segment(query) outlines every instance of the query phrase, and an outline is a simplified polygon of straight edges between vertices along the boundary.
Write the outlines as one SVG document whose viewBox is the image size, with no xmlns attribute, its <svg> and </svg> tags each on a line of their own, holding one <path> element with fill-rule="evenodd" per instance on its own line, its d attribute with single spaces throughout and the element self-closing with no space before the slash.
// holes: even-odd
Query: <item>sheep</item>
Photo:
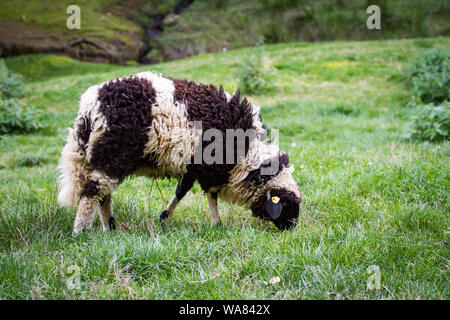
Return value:
<svg viewBox="0 0 450 320">
<path fill-rule="evenodd" d="M 97 211 L 104 231 L 116 229 L 115 219 L 112 214 L 112 193 L 127 176 L 143 176 L 158 178 L 175 178 L 179 180 L 175 193 L 160 216 L 161 223 L 170 218 L 179 202 L 197 181 L 207 196 L 211 225 L 221 224 L 217 203 L 218 197 L 226 201 L 236 203 L 250 209 L 255 217 L 271 221 L 281 230 L 291 227 L 299 217 L 299 205 L 302 199 L 299 188 L 292 175 L 293 168 L 286 153 L 280 152 L 276 144 L 264 140 L 268 132 L 262 122 L 258 106 L 250 104 L 246 98 L 241 99 L 239 91 L 230 94 L 219 88 L 182 79 L 170 78 L 148 71 L 95 85 L 87 89 L 80 99 L 78 115 L 68 135 L 58 166 L 60 174 L 58 180 L 59 187 L 58 202 L 61 206 L 78 206 L 73 229 L 73 235 L 91 227 Z M 231 155 L 232 161 L 201 162 L 195 161 L 198 153 L 206 152 L 211 144 L 205 138 L 208 130 L 225 134 L 230 130 L 239 130 L 252 133 L 245 137 L 244 145 L 239 147 L 233 138 L 231 148 L 222 155 L 215 151 L 209 153 L 216 159 L 222 160 Z M 262 172 L 275 163 L 275 169 L 270 175 Z M 230 147 L 223 140 L 219 146 Z"/>
</svg>

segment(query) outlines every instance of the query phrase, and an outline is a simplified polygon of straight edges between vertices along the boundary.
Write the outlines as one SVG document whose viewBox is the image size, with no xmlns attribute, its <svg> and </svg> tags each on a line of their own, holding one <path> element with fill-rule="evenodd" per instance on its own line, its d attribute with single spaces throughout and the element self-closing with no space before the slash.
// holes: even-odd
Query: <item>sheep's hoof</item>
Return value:
<svg viewBox="0 0 450 320">
<path fill-rule="evenodd" d="M 72 235 L 72 237 L 76 237 L 81 235 L 82 234 L 86 234 L 88 230 L 87 228 L 79 228 L 81 229 L 73 230 Z"/>
<path fill-rule="evenodd" d="M 116 229 L 116 226 L 114 217 L 110 217 L 109 222 L 109 228 L 111 231 Z"/>
<path fill-rule="evenodd" d="M 164 210 L 160 215 L 160 222 L 162 222 L 168 218 L 169 216 L 169 214 L 167 210 Z"/>
<path fill-rule="evenodd" d="M 78 230 L 80 231 L 73 231 L 72 233 L 72 237 L 76 237 L 80 235 L 82 231 L 83 230 Z"/>
<path fill-rule="evenodd" d="M 211 222 L 211 226 L 214 227 L 221 227 L 223 226 L 221 220 L 219 220 L 215 222 Z"/>
</svg>

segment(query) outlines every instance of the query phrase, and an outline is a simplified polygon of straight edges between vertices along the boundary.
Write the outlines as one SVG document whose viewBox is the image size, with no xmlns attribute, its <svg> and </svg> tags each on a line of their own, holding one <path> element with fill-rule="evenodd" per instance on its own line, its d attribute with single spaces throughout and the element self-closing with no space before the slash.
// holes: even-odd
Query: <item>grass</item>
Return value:
<svg viewBox="0 0 450 320">
<path fill-rule="evenodd" d="M 430 47 L 450 46 L 450 38 L 429 39 L 301 44 L 283 44 L 204 55 L 148 67 L 123 67 L 83 63 L 67 60 L 68 70 L 51 63 L 62 58 L 43 55 L 6 59 L 7 67 L 23 73 L 28 82 L 25 102 L 43 110 L 45 129 L 38 134 L 1 136 L 0 187 L 0 297 L 6 299 L 112 299 L 181 299 L 449 299 L 449 172 L 450 144 L 411 143 L 400 140 L 411 111 L 407 106 L 411 94 L 403 79 L 403 68 L 417 54 Z M 209 227 L 206 199 L 197 185 L 179 205 L 171 222 L 161 227 L 158 218 L 164 204 L 155 187 L 150 195 L 151 180 L 143 178 L 127 179 L 114 194 L 113 209 L 119 225 L 116 233 L 102 233 L 97 217 L 93 230 L 75 238 L 71 236 L 75 209 L 63 209 L 56 206 L 56 165 L 66 132 L 76 116 L 78 98 L 90 85 L 151 68 L 167 75 L 222 85 L 231 92 L 236 87 L 235 70 L 244 55 L 263 54 L 272 67 L 276 89 L 267 94 L 248 97 L 251 101 L 261 105 L 263 121 L 270 127 L 281 130 L 280 148 L 288 152 L 296 170 L 294 175 L 304 196 L 298 227 L 290 231 L 280 233 L 272 224 L 257 220 L 240 207 L 219 202 L 223 227 Z M 381 287 L 373 290 L 367 289 L 368 267 L 373 265 L 380 267 Z M 72 274 L 71 265 L 79 266 L 81 288 L 70 290 L 66 284 Z M 159 182 L 166 200 L 174 193 L 176 180 L 163 180 Z M 281 282 L 271 284 L 270 279 L 279 276 Z"/>
</svg>

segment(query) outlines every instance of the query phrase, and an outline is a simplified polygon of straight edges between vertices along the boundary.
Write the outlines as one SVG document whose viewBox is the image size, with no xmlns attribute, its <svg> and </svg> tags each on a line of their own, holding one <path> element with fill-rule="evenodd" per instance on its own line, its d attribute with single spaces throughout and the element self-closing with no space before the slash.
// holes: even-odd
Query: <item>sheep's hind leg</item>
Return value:
<svg viewBox="0 0 450 320">
<path fill-rule="evenodd" d="M 116 229 L 115 219 L 114 218 L 112 214 L 112 195 L 110 194 L 105 196 L 100 200 L 100 218 L 103 228 L 104 231 L 111 231 Z"/>
<path fill-rule="evenodd" d="M 210 219 L 211 225 L 221 225 L 221 221 L 219 216 L 219 212 L 217 204 L 217 192 L 207 192 L 207 195 L 210 213 Z"/>
<path fill-rule="evenodd" d="M 100 177 L 95 177 L 95 178 L 85 184 L 81 193 L 81 195 L 77 213 L 75 218 L 73 234 L 76 235 L 85 229 L 89 229 L 91 228 L 97 211 L 100 210 L 100 217 L 104 230 L 105 228 L 105 223 L 108 223 L 108 230 L 115 224 L 111 214 L 111 193 L 115 186 L 113 182 L 102 176 Z"/>
<path fill-rule="evenodd" d="M 99 201 L 93 198 L 84 196 L 80 200 L 77 213 L 75 218 L 74 225 L 73 234 L 76 235 L 80 233 L 84 229 L 89 229 L 92 227 L 93 221 L 95 217 L 95 214 L 99 206 Z"/>
<path fill-rule="evenodd" d="M 175 194 L 172 198 L 167 207 L 161 214 L 160 216 L 160 220 L 161 222 L 170 218 L 174 211 L 177 205 L 180 201 L 192 187 L 195 181 L 194 179 L 183 177 L 179 183 L 178 183 Z"/>
</svg>

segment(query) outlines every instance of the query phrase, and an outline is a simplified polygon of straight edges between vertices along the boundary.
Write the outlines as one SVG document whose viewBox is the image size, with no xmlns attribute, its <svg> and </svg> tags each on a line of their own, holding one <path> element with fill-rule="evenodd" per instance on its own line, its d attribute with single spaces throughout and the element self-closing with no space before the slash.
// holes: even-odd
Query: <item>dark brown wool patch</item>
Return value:
<svg viewBox="0 0 450 320">
<path fill-rule="evenodd" d="M 76 129 L 76 135 L 78 138 L 78 144 L 83 151 L 86 151 L 86 144 L 88 143 L 90 134 L 91 132 L 91 125 L 90 114 L 86 115 L 88 116 L 82 117 L 80 118 L 75 125 Z"/>
<path fill-rule="evenodd" d="M 123 79 L 110 81 L 101 87 L 99 91 L 100 112 L 105 116 L 108 126 L 105 132 L 102 136 L 96 143 L 93 148 L 91 163 L 92 168 L 100 170 L 106 173 L 109 177 L 121 180 L 132 173 L 140 166 L 151 160 L 149 158 L 143 159 L 143 153 L 144 147 L 148 140 L 147 133 L 152 121 L 151 112 L 151 107 L 155 100 L 155 91 L 150 82 L 145 79 L 140 79 L 134 76 Z"/>
<path fill-rule="evenodd" d="M 260 168 L 251 171 L 244 180 L 247 186 L 259 186 L 267 184 L 270 180 L 274 178 L 283 168 L 289 166 L 289 158 L 286 152 L 279 153 L 278 166 L 277 170 L 274 174 L 268 175 L 261 175 L 261 168 L 267 168 L 271 166 L 270 162 L 266 164 L 262 164 Z"/>
<path fill-rule="evenodd" d="M 189 121 L 201 121 L 203 132 L 211 128 L 217 129 L 221 131 L 223 136 L 223 148 L 224 152 L 222 164 L 189 164 L 187 167 L 187 172 L 186 176 L 198 180 L 203 190 L 207 191 L 212 187 L 225 185 L 229 180 L 230 172 L 234 167 L 237 161 L 237 142 L 234 143 L 234 164 L 226 164 L 226 129 L 241 129 L 245 131 L 251 128 L 255 129 L 253 125 L 251 106 L 245 98 L 241 101 L 239 91 L 234 95 L 228 103 L 222 86 L 218 89 L 212 85 L 198 84 L 192 81 L 173 79 L 175 87 L 174 100 L 180 102 L 185 103 Z M 212 142 L 202 140 L 202 151 Z M 245 155 L 247 154 L 249 146 L 248 140 L 246 141 L 245 148 Z"/>
<path fill-rule="evenodd" d="M 97 195 L 99 191 L 99 187 L 98 189 L 99 183 L 96 181 L 90 181 L 88 182 L 87 182 L 83 189 L 81 193 L 81 197 L 86 197 L 91 198 Z"/>
</svg>

